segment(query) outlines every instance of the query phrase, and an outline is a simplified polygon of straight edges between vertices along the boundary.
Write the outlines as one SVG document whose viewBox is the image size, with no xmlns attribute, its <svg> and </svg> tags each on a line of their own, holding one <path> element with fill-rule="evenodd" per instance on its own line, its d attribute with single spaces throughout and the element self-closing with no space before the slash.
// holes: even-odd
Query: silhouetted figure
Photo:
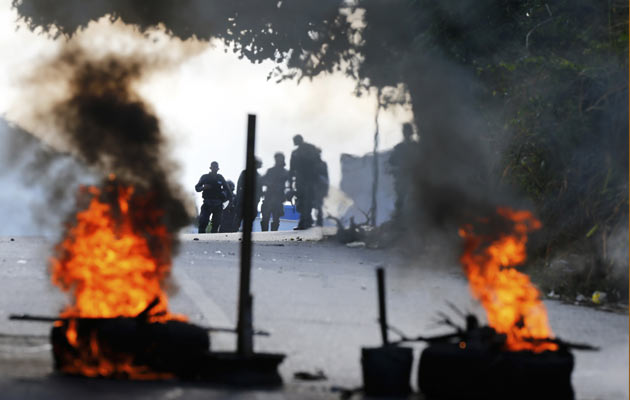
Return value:
<svg viewBox="0 0 630 400">
<path fill-rule="evenodd" d="M 413 126 L 406 122 L 403 126 L 403 141 L 394 147 L 388 161 L 390 172 L 394 178 L 394 187 L 396 194 L 394 216 L 396 220 L 404 215 L 404 211 L 407 206 L 407 201 L 411 185 L 411 179 L 413 176 L 413 161 L 419 154 L 418 142 L 413 139 Z"/>
<path fill-rule="evenodd" d="M 239 229 L 243 220 L 244 184 L 245 186 L 245 169 L 240 174 L 237 182 L 235 210 L 236 216 L 234 220 L 234 226 L 237 231 Z M 255 218 L 258 212 L 258 207 L 262 194 L 262 176 L 256 171 L 256 192 L 254 202 L 254 216 Z M 262 162 L 257 156 L 256 161 L 256 169 L 260 169 L 262 166 Z"/>
<path fill-rule="evenodd" d="M 266 174 L 262 179 L 262 183 L 265 188 L 263 195 L 264 197 L 261 207 L 261 231 L 269 231 L 269 226 L 270 218 L 273 217 L 271 224 L 271 231 L 277 231 L 280 223 L 280 219 L 284 214 L 284 208 L 283 206 L 288 188 L 289 177 L 289 172 L 285 167 L 285 158 L 283 153 L 278 152 L 274 155 L 275 165 L 267 170 Z"/>
<path fill-rule="evenodd" d="M 226 182 L 222 175 L 218 174 L 219 166 L 217 162 L 213 161 L 210 166 L 210 173 L 202 175 L 195 187 L 196 192 L 202 192 L 203 202 L 199 218 L 198 233 L 205 233 L 211 214 L 212 216 L 212 222 L 211 233 L 217 233 L 221 224 L 223 208 L 223 202 L 228 201 L 229 191 Z"/>
<path fill-rule="evenodd" d="M 229 201 L 226 207 L 224 208 L 222 220 L 220 228 L 220 232 L 223 233 L 236 232 L 239 227 L 235 227 L 236 209 L 236 205 L 235 184 L 231 180 L 227 180 L 227 184 L 229 191 L 230 196 Z"/>
<path fill-rule="evenodd" d="M 321 150 L 315 146 L 304 141 L 301 135 L 296 135 L 293 139 L 294 144 L 298 147 L 291 153 L 290 168 L 290 174 L 293 180 L 295 186 L 297 211 L 300 213 L 300 218 L 296 229 L 307 229 L 311 227 L 313 223 L 312 216 L 312 210 L 315 206 L 315 195 L 318 176 L 318 167 L 321 160 L 320 156 Z"/>
<path fill-rule="evenodd" d="M 329 191 L 329 181 L 327 163 L 322 160 L 321 159 L 317 168 L 317 178 L 315 186 L 314 199 L 314 206 L 316 213 L 316 225 L 321 227 L 323 224 L 323 206 L 324 200 L 327 196 Z"/>
</svg>

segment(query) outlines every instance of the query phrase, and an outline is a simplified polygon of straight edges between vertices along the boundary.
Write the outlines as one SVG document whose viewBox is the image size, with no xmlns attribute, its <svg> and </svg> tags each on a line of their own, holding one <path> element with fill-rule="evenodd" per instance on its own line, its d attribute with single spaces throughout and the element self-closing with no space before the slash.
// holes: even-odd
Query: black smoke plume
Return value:
<svg viewBox="0 0 630 400">
<path fill-rule="evenodd" d="M 158 62 L 141 55 L 119 56 L 112 54 L 97 56 L 92 55 L 78 44 L 69 41 L 58 55 L 36 69 L 31 83 L 35 85 L 56 78 L 66 81 L 64 96 L 54 100 L 42 99 L 40 104 L 33 104 L 35 117 L 52 123 L 59 139 L 84 164 L 101 176 L 105 185 L 101 201 L 106 201 L 117 208 L 116 187 L 134 186 L 134 193 L 129 204 L 134 227 L 138 232 L 146 235 L 156 256 L 169 256 L 163 253 L 159 242 L 152 243 L 148 232 L 153 232 L 157 224 L 164 225 L 169 233 L 175 233 L 190 222 L 181 192 L 170 176 L 177 169 L 166 153 L 165 139 L 160 129 L 160 122 L 150 107 L 136 92 L 134 86 Z M 59 188 L 69 187 L 69 182 L 59 180 L 54 183 Z"/>
</svg>

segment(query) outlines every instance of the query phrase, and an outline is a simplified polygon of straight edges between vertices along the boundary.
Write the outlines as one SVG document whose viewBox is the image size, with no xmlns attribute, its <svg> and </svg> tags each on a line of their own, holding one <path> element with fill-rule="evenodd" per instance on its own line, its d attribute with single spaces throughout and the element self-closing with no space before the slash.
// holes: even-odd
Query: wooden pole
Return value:
<svg viewBox="0 0 630 400">
<path fill-rule="evenodd" d="M 250 287 L 251 277 L 252 228 L 254 217 L 254 201 L 256 194 L 256 171 L 254 150 L 255 142 L 256 116 L 252 114 L 248 114 L 246 161 L 245 179 L 243 199 L 243 231 L 241 247 L 241 257 L 238 314 L 238 318 L 237 329 L 238 333 L 237 342 L 237 352 L 242 356 L 249 356 L 253 354 L 253 298 Z"/>
<path fill-rule="evenodd" d="M 380 326 L 383 346 L 389 345 L 388 334 L 387 319 L 386 310 L 385 287 L 385 273 L 383 267 L 379 267 L 377 270 L 378 296 L 379 316 L 379 322 Z"/>
</svg>

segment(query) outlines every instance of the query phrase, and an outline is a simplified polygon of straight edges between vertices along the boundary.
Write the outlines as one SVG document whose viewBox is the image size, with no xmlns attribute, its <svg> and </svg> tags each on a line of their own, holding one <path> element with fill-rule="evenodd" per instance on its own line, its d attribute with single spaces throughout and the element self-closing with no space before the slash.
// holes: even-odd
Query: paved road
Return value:
<svg viewBox="0 0 630 400">
<path fill-rule="evenodd" d="M 272 399 L 279 398 L 337 398 L 328 390 L 332 386 L 355 387 L 361 384 L 359 362 L 360 347 L 379 345 L 379 332 L 376 323 L 375 266 L 386 265 L 390 322 L 410 334 L 436 334 L 446 331 L 434 323 L 437 311 L 448 311 L 447 300 L 482 315 L 482 310 L 471 301 L 466 284 L 456 264 L 455 255 L 434 249 L 416 257 L 413 261 L 381 250 L 350 248 L 333 243 L 311 241 L 322 236 L 319 232 L 301 232 L 299 238 L 293 233 L 283 233 L 278 236 L 259 234 L 254 248 L 253 289 L 255 297 L 255 326 L 273 332 L 270 338 L 256 338 L 256 350 L 282 352 L 288 356 L 280 369 L 286 383 L 283 391 L 238 392 L 231 389 L 174 383 L 145 383 L 63 378 L 52 374 L 50 351 L 46 336 L 49 328 L 48 324 L 6 321 L 10 313 L 56 314 L 65 302 L 65 297 L 49 284 L 45 265 L 51 244 L 41 238 L 0 238 L 0 398 L 83 398 L 194 399 L 223 397 Z M 205 325 L 234 325 L 236 312 L 239 242 L 236 234 L 232 236 L 184 235 L 181 250 L 174 263 L 175 290 L 171 297 L 171 309 L 188 315 L 193 322 Z M 586 342 L 603 347 L 599 353 L 576 352 L 576 366 L 572 378 L 578 399 L 628 399 L 628 316 L 549 301 L 547 307 L 556 336 L 575 342 Z M 314 371 L 321 368 L 330 379 L 321 383 L 298 382 L 292 378 L 295 371 Z M 235 338 L 229 334 L 214 334 L 212 340 L 214 349 L 233 349 Z M 416 358 L 422 347 L 417 346 Z"/>
</svg>

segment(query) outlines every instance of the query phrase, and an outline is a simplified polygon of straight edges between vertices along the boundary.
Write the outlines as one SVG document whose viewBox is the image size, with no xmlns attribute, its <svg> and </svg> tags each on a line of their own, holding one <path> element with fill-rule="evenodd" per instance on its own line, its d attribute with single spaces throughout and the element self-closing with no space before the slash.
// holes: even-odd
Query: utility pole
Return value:
<svg viewBox="0 0 630 400">
<path fill-rule="evenodd" d="M 381 89 L 379 88 L 377 92 L 377 107 L 374 120 L 375 124 L 375 130 L 373 142 L 374 142 L 373 153 L 373 172 L 372 195 L 371 204 L 368 223 L 374 227 L 377 225 L 377 201 L 378 191 L 379 169 L 379 159 L 378 155 L 379 137 L 379 117 L 381 106 Z"/>
</svg>

